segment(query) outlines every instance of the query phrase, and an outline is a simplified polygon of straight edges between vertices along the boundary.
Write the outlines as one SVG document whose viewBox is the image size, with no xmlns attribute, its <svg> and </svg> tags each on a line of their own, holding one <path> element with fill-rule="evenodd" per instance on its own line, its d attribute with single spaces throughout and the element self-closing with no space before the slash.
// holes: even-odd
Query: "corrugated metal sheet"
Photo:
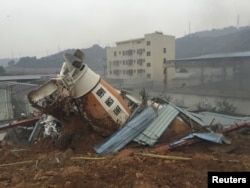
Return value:
<svg viewBox="0 0 250 188">
<path fill-rule="evenodd" d="M 222 144 L 224 142 L 228 144 L 230 144 L 230 139 L 229 141 L 226 137 L 225 138 L 223 134 L 219 133 L 192 133 L 194 134 L 190 134 L 177 141 L 170 143 L 170 146 L 173 146 L 181 143 L 186 141 L 187 140 L 192 138 L 197 137 L 204 140 L 216 143 L 218 143 Z"/>
<path fill-rule="evenodd" d="M 178 107 L 171 103 L 168 104 L 172 106 L 185 115 L 200 125 L 205 126 L 204 122 L 198 117 L 194 116 L 193 113 L 187 111 L 179 107 Z"/>
<path fill-rule="evenodd" d="M 203 112 L 199 113 L 191 113 L 195 116 L 199 118 L 203 121 L 205 125 L 210 125 L 212 123 L 213 125 L 218 124 L 225 126 L 229 126 L 237 123 L 246 122 L 250 122 L 250 117 L 238 117 L 226 115 L 216 113 L 208 112 Z"/>
<path fill-rule="evenodd" d="M 250 51 L 244 51 L 246 52 L 241 52 L 225 53 L 213 54 L 209 54 L 201 56 L 193 57 L 189 58 L 175 59 L 175 61 L 180 61 L 195 60 L 213 59 L 220 58 L 227 58 L 242 57 L 250 57 Z"/>
<path fill-rule="evenodd" d="M 138 136 L 133 140 L 144 145 L 149 144 L 147 145 L 153 146 L 164 132 L 179 113 L 179 112 L 177 109 L 170 105 L 164 105 L 160 110 L 158 115 L 156 119 Z"/>
<path fill-rule="evenodd" d="M 125 123 L 124 127 L 119 130 L 112 135 L 103 143 L 99 145 L 94 147 L 94 149 L 97 153 L 102 154 L 106 154 L 112 152 L 116 152 L 123 148 L 126 145 L 136 137 L 147 128 L 152 121 L 156 118 L 157 114 L 153 107 L 150 106 L 141 113 L 126 124 Z"/>
</svg>

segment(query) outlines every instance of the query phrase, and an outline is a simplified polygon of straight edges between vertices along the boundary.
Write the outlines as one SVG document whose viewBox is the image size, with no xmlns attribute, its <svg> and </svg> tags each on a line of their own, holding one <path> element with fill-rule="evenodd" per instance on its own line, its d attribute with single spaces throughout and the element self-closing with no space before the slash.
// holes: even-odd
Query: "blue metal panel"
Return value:
<svg viewBox="0 0 250 188">
<path fill-rule="evenodd" d="M 183 109 L 174 105 L 175 104 L 170 103 L 168 104 L 172 106 L 182 113 L 187 116 L 194 121 L 200 125 L 204 126 L 205 125 L 203 121 L 199 118 L 195 116 L 190 112 Z"/>
<path fill-rule="evenodd" d="M 171 143 L 170 146 L 175 146 L 173 145 L 179 144 L 187 140 L 192 138 L 197 137 L 201 139 L 216 143 L 218 143 L 222 144 L 224 142 L 228 144 L 230 144 L 230 142 L 226 137 L 225 138 L 223 134 L 219 133 L 192 133 L 194 134 L 190 134 L 177 141 Z"/>
<path fill-rule="evenodd" d="M 237 123 L 248 122 L 250 121 L 250 118 L 248 117 L 238 117 L 226 115 L 216 113 L 208 112 L 202 112 L 200 113 L 191 113 L 195 116 L 198 117 L 203 121 L 205 125 L 210 125 L 212 123 L 213 125 L 218 124 L 225 126 L 230 126 Z"/>
<path fill-rule="evenodd" d="M 171 123 L 176 117 L 179 113 L 179 112 L 177 109 L 170 105 L 165 105 L 159 110 L 159 114 L 157 117 L 141 134 L 137 136 L 134 140 L 135 141 L 141 144 L 149 144 L 147 145 L 153 146 L 168 127 Z"/>
<path fill-rule="evenodd" d="M 157 114 L 153 107 L 150 106 L 130 121 L 124 125 L 124 127 L 119 130 L 112 135 L 104 142 L 99 145 L 94 147 L 94 149 L 97 153 L 102 154 L 106 154 L 112 152 L 116 152 L 123 148 L 126 145 L 142 132 L 146 129 L 151 122 L 156 118 Z"/>
</svg>

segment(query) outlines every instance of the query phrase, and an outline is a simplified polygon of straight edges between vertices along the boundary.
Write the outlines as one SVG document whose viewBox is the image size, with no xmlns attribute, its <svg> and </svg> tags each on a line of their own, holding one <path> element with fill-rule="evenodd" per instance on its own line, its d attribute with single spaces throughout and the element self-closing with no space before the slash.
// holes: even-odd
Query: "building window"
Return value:
<svg viewBox="0 0 250 188">
<path fill-rule="evenodd" d="M 147 78 L 151 78 L 151 74 L 147 74 Z"/>
<path fill-rule="evenodd" d="M 116 69 L 114 70 L 113 71 L 114 76 L 115 75 L 119 75 L 120 71 Z"/>
<path fill-rule="evenodd" d="M 119 55 L 121 55 L 121 51 L 119 51 Z"/>
<path fill-rule="evenodd" d="M 143 49 L 137 49 L 137 53 L 138 55 L 142 55 L 143 51 Z"/>
<path fill-rule="evenodd" d="M 147 51 L 147 56 L 150 56 L 151 54 L 151 52 L 149 51 Z"/>
<path fill-rule="evenodd" d="M 133 74 L 133 70 L 131 69 L 127 70 L 126 69 L 126 74 L 132 76 Z"/>
<path fill-rule="evenodd" d="M 147 63 L 147 67 L 151 67 L 151 63 Z"/>
<path fill-rule="evenodd" d="M 166 48 L 163 48 L 163 53 L 166 53 Z"/>
<path fill-rule="evenodd" d="M 142 65 L 143 61 L 143 59 L 137 59 L 137 63 L 138 65 Z"/>
<path fill-rule="evenodd" d="M 150 43 L 152 42 L 148 41 L 146 42 L 147 46 L 150 46 L 152 44 Z"/>
<path fill-rule="evenodd" d="M 142 69 L 138 69 L 137 72 L 138 75 L 140 75 L 144 73 L 146 71 Z"/>
<path fill-rule="evenodd" d="M 133 55 L 133 50 L 128 50 L 128 54 L 129 56 Z"/>
<path fill-rule="evenodd" d="M 115 50 L 114 55 L 115 57 L 117 54 Z"/>
<path fill-rule="evenodd" d="M 166 58 L 163 58 L 163 63 L 166 63 L 167 62 Z"/>
</svg>

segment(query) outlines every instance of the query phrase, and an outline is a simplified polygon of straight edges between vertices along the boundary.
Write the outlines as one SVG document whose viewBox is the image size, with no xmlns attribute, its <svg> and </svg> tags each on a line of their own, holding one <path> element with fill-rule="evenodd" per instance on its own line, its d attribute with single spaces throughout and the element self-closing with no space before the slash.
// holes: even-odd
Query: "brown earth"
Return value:
<svg viewBox="0 0 250 188">
<path fill-rule="evenodd" d="M 58 141 L 53 141 L 49 139 L 43 139 L 38 142 L 28 146 L 6 146 L 2 145 L 0 161 L 0 187 L 11 187 L 30 188 L 34 187 L 45 188 L 57 188 L 66 187 L 70 188 L 97 187 L 120 187 L 145 188 L 166 187 L 164 188 L 181 187 L 207 187 L 207 171 L 250 171 L 250 136 L 241 134 L 237 132 L 230 133 L 227 137 L 231 139 L 232 145 L 222 145 L 205 142 L 202 142 L 163 153 L 166 156 L 175 156 L 189 158 L 188 160 L 166 159 L 155 158 L 139 155 L 142 153 L 154 153 L 153 148 L 143 147 L 134 143 L 128 145 L 120 152 L 103 156 L 96 154 L 92 147 L 102 142 L 104 138 L 90 127 L 87 122 L 80 118 L 74 117 L 71 122 L 65 125 L 64 134 Z M 24 150 L 12 150 L 14 149 L 26 149 Z"/>
</svg>

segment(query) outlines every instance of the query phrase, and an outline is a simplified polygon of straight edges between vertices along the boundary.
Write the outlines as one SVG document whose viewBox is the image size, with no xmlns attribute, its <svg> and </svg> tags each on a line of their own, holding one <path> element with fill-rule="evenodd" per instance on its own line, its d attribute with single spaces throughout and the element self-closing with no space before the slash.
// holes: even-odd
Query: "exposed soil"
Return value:
<svg viewBox="0 0 250 188">
<path fill-rule="evenodd" d="M 97 187 L 120 187 L 145 188 L 166 187 L 164 188 L 181 187 L 207 187 L 207 171 L 250 171 L 250 135 L 243 135 L 238 132 L 234 132 L 226 136 L 232 140 L 232 145 L 221 145 L 204 142 L 199 143 L 163 153 L 163 155 L 191 158 L 188 160 L 174 160 L 154 158 L 138 155 L 141 153 L 154 153 L 153 148 L 143 147 L 134 143 L 130 144 L 120 152 L 103 156 L 96 154 L 92 147 L 102 142 L 105 138 L 91 128 L 86 121 L 77 117 L 73 117 L 71 122 L 65 125 L 63 136 L 57 141 L 53 141 L 49 139 L 43 139 L 29 146 L 14 145 L 8 146 L 2 144 L 2 149 L 0 159 L 0 187 L 18 187 L 22 188 L 43 187 L 57 188 L 66 187 L 70 188 Z M 12 150 L 14 149 L 26 149 L 24 150 Z M 86 157 L 80 159 L 76 157 Z"/>
</svg>

